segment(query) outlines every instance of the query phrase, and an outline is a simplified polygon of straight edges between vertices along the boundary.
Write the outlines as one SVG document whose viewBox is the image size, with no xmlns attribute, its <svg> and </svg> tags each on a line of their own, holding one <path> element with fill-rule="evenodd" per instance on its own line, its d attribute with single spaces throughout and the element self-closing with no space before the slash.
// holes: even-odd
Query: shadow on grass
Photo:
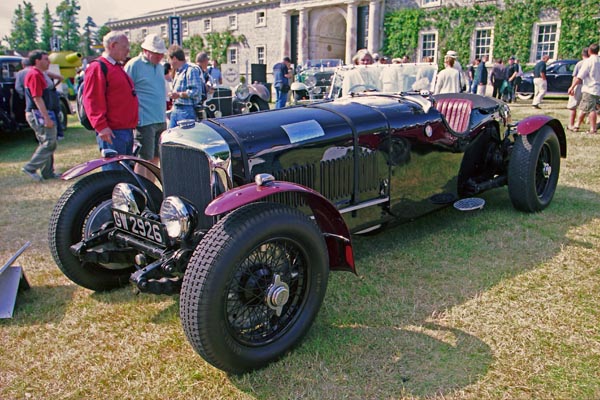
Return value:
<svg viewBox="0 0 600 400">
<path fill-rule="evenodd" d="M 539 267 L 541 263 L 556 256 L 564 246 L 588 246 L 569 231 L 600 217 L 600 195 L 580 188 L 559 186 L 551 206 L 541 213 L 527 214 L 514 210 L 505 188 L 485 193 L 486 206 L 483 210 L 467 214 L 448 208 L 409 223 L 386 230 L 375 236 L 353 238 L 359 278 L 348 274 L 331 274 L 327 296 L 315 323 L 303 344 L 280 361 L 253 373 L 230 379 L 240 389 L 261 398 L 396 398 L 403 395 L 424 397 L 449 394 L 478 381 L 495 360 L 488 344 L 460 329 L 431 324 L 436 317 L 474 298 L 502 282 Z"/>
<path fill-rule="evenodd" d="M 5 325 L 39 325 L 49 323 L 58 323 L 63 319 L 67 309 L 71 303 L 76 287 L 64 285 L 62 286 L 33 286 L 29 289 L 21 292 L 18 294 L 12 319 L 0 320 L 0 326 Z"/>
</svg>

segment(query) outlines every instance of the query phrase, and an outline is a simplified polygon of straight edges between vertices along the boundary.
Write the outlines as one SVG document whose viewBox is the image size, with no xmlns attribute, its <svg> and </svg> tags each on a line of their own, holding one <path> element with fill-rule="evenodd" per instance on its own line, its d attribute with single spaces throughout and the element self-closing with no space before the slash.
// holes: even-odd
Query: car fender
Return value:
<svg viewBox="0 0 600 400">
<path fill-rule="evenodd" d="M 269 92 L 268 88 L 264 85 L 259 83 L 249 84 L 248 88 L 250 96 L 248 97 L 252 97 L 254 94 L 263 100 L 268 102 L 269 100 Z"/>
<path fill-rule="evenodd" d="M 291 84 L 290 90 L 294 91 L 307 90 L 307 88 L 305 84 L 301 82 L 297 82 L 297 81 Z"/>
<path fill-rule="evenodd" d="M 91 160 L 73 167 L 66 171 L 61 175 L 61 179 L 66 180 L 70 180 L 88 173 L 105 165 L 121 161 L 129 161 L 141 164 L 148 169 L 155 175 L 159 182 L 161 182 L 160 168 L 154 164 L 147 160 L 142 159 L 138 157 L 126 155 L 117 155 L 112 157 L 108 157 Z"/>
<path fill-rule="evenodd" d="M 556 133 L 557 134 L 560 146 L 561 157 L 565 158 L 567 154 L 566 134 L 562 125 L 557 119 L 544 115 L 536 115 L 525 118 L 517 123 L 517 133 L 520 135 L 525 136 L 536 132 L 544 126 L 551 126 Z"/>
<path fill-rule="evenodd" d="M 273 181 L 263 185 L 258 185 L 253 182 L 228 191 L 222 194 L 209 203 L 205 210 L 206 216 L 215 216 L 230 212 L 248 204 L 259 201 L 273 195 L 293 192 L 301 195 L 311 209 L 317 224 L 323 233 L 328 248 L 330 269 L 347 271 L 356 273 L 350 232 L 341 215 L 334 205 L 319 193 L 307 187 L 294 183 L 282 181 Z"/>
</svg>

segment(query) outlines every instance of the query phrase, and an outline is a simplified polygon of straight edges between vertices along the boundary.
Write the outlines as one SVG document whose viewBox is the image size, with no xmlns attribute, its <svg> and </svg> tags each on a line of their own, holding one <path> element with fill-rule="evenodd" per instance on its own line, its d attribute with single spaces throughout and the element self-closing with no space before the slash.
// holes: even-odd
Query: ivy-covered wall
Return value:
<svg viewBox="0 0 600 400">
<path fill-rule="evenodd" d="M 443 54 L 450 49 L 457 51 L 461 60 L 470 60 L 473 35 L 478 24 L 494 27 L 493 57 L 506 57 L 516 54 L 524 63 L 529 60 L 532 49 L 532 34 L 535 23 L 542 22 L 539 17 L 544 14 L 556 14 L 561 23 L 557 58 L 579 58 L 582 47 L 600 40 L 600 0 L 505 0 L 503 9 L 492 5 L 465 7 L 452 6 L 432 9 L 406 8 L 386 14 L 384 24 L 385 39 L 382 53 L 392 57 L 401 57 L 405 54 L 418 59 L 419 33 L 424 30 L 438 30 L 438 55 Z"/>
</svg>

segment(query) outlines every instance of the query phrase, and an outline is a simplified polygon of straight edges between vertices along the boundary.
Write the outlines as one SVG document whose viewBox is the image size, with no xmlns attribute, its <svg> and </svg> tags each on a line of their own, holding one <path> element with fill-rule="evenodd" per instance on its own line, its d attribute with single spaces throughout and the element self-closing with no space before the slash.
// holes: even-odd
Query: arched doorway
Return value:
<svg viewBox="0 0 600 400">
<path fill-rule="evenodd" d="M 309 59 L 330 58 L 334 58 L 345 59 L 346 29 L 346 13 L 343 9 L 336 7 L 329 8 L 311 11 L 311 20 L 309 34 Z"/>
</svg>

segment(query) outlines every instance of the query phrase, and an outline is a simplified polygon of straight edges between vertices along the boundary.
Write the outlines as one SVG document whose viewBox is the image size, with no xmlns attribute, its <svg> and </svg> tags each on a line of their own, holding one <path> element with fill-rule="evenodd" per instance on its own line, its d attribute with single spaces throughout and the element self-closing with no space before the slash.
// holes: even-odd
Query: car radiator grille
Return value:
<svg viewBox="0 0 600 400">
<path fill-rule="evenodd" d="M 160 161 L 161 159 L 161 170 L 163 182 L 164 196 L 178 196 L 187 199 L 197 208 L 199 220 L 198 224 L 200 228 L 209 228 L 213 223 L 212 217 L 207 217 L 204 213 L 205 208 L 212 199 L 210 181 L 210 165 L 208 157 L 203 151 L 196 149 L 179 145 L 163 144 L 161 148 Z"/>
</svg>

